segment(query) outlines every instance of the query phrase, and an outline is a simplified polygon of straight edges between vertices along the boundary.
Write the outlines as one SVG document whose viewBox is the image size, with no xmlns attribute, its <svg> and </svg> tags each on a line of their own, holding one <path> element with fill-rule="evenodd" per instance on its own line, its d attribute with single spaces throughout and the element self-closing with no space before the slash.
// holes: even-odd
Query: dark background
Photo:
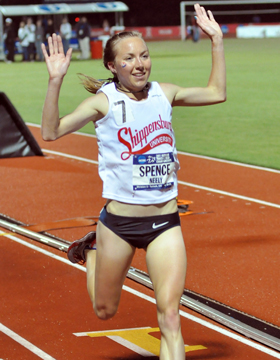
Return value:
<svg viewBox="0 0 280 360">
<path fill-rule="evenodd" d="M 127 26 L 167 26 L 180 25 L 180 4 L 181 0 L 122 0 L 129 8 L 129 12 L 124 13 L 124 24 Z M 264 4 L 260 5 L 254 4 L 240 6 L 236 5 L 221 6 L 215 6 L 212 5 L 206 8 L 211 9 L 215 14 L 215 11 L 228 10 L 232 11 L 237 10 L 280 9 L 280 3 L 278 4 Z M 21 0 L 0 0 L 0 5 L 17 5 L 40 4 L 47 4 L 63 2 L 66 3 L 82 3 L 89 2 L 91 1 L 75 0 L 62 1 L 56 0 L 31 0 L 27 1 Z M 245 23 L 252 22 L 254 14 L 252 13 L 245 15 L 215 15 L 216 20 L 221 24 L 224 23 Z M 104 17 L 108 19 L 111 25 L 115 24 L 114 14 L 106 13 L 108 14 L 85 14 L 93 27 L 101 27 Z M 259 14 L 261 22 L 280 22 L 280 13 L 275 14 Z M 69 15 L 69 19 L 72 24 L 75 22 L 75 15 Z M 187 11 L 193 11 L 192 6 Z"/>
</svg>

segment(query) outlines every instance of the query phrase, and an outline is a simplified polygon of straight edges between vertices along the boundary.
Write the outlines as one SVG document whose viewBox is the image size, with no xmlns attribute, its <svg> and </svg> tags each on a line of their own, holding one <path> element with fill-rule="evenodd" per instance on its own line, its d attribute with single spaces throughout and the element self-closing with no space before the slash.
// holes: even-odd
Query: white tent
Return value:
<svg viewBox="0 0 280 360">
<path fill-rule="evenodd" d="M 4 31 L 3 26 L 4 22 L 3 17 L 23 16 L 53 15 L 62 14 L 68 14 L 75 13 L 73 14 L 86 13 L 100 13 L 115 12 L 115 26 L 123 26 L 123 12 L 130 10 L 125 3 L 118 1 L 114 1 L 112 2 L 100 2 L 94 3 L 72 4 L 61 3 L 55 4 L 24 5 L 12 6 L 0 6 L 0 61 L 5 60 L 4 47 L 4 42 L 3 37 Z"/>
</svg>

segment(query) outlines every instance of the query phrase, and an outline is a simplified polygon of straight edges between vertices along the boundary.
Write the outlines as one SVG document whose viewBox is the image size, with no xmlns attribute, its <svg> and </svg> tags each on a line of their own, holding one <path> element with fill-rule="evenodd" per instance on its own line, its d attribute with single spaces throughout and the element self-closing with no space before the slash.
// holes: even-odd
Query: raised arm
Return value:
<svg viewBox="0 0 280 360">
<path fill-rule="evenodd" d="M 193 106 L 210 105 L 226 101 L 226 70 L 223 43 L 223 35 L 219 25 L 215 20 L 211 11 L 206 12 L 205 9 L 196 3 L 195 7 L 197 24 L 202 30 L 210 38 L 212 46 L 212 67 L 208 83 L 206 87 L 201 87 L 185 88 L 170 84 L 161 84 L 163 89 L 173 106 Z"/>
<path fill-rule="evenodd" d="M 47 52 L 45 45 L 42 43 L 42 49 L 49 74 L 49 79 L 47 92 L 43 108 L 41 127 L 41 133 L 44 140 L 54 140 L 62 136 L 80 129 L 90 121 L 94 121 L 103 117 L 107 111 L 107 97 L 102 93 L 91 97 L 82 102 L 73 112 L 59 119 L 59 108 L 58 104 L 60 91 L 63 79 L 66 74 L 70 64 L 72 50 L 70 47 L 65 56 L 64 52 L 61 37 L 54 34 L 48 38 L 49 54 Z"/>
</svg>

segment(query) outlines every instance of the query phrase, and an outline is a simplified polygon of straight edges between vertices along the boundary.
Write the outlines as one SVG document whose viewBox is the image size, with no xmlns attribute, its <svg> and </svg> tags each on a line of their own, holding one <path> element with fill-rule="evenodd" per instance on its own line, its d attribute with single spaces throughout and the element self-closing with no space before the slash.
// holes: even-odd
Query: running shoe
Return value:
<svg viewBox="0 0 280 360">
<path fill-rule="evenodd" d="M 89 250 L 96 249 L 95 244 L 96 246 L 96 233 L 97 232 L 94 231 L 90 232 L 82 238 L 73 242 L 69 247 L 67 253 L 68 259 L 73 263 L 78 263 L 82 265 L 86 262 L 85 251 L 85 250 Z"/>
</svg>

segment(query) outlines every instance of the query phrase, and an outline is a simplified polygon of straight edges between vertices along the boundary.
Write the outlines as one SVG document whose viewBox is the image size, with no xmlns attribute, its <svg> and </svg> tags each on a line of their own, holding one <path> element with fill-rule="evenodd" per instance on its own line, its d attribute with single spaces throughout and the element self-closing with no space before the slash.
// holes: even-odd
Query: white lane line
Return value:
<svg viewBox="0 0 280 360">
<path fill-rule="evenodd" d="M 245 196 L 216 189 L 195 184 L 182 181 L 178 180 L 179 184 L 211 192 L 239 199 L 256 203 L 263 205 L 272 207 L 280 209 L 280 204 L 277 204 Z M 80 157 L 67 154 L 60 152 L 44 149 L 41 150 L 44 152 L 49 153 L 55 155 L 73 159 L 98 165 L 98 161 L 92 160 L 85 158 Z"/>
<path fill-rule="evenodd" d="M 222 159 L 212 157 L 208 156 L 195 154 L 181 151 L 177 151 L 180 155 L 192 157 L 199 158 L 211 161 L 219 162 L 238 166 L 248 168 L 275 173 L 276 173 L 280 174 L 280 170 L 254 165 L 233 161 Z M 92 134 L 89 134 L 81 132 L 75 132 L 74 134 L 76 135 L 94 138 L 97 139 L 96 135 Z M 37 124 L 29 123 L 25 123 L 29 126 L 40 128 L 41 126 Z"/>
<path fill-rule="evenodd" d="M 181 316 L 199 324 L 217 332 L 228 337 L 240 342 L 278 359 L 280 359 L 280 355 L 279 353 L 264 346 L 242 337 L 234 333 L 206 321 L 188 313 L 181 310 L 180 313 Z M 16 242 L 50 257 L 63 263 L 76 268 L 82 271 L 86 272 L 86 268 L 84 266 L 73 264 L 66 259 L 34 245 L 16 237 L 17 236 L 11 235 L 6 235 L 4 236 Z M 123 287 L 124 290 L 149 302 L 155 304 L 155 299 L 149 296 L 131 288 L 125 285 Z M 5 234 L 5 233 L 0 231 L 0 235 Z"/>
<path fill-rule="evenodd" d="M 205 320 L 198 318 L 195 316 L 187 313 L 181 310 L 180 311 L 180 315 L 183 317 L 188 319 L 201 325 L 217 332 L 228 337 L 238 341 L 244 344 L 254 348 L 260 351 L 270 355 L 278 359 L 280 359 L 280 354 L 277 352 L 257 343 L 255 343 L 250 340 L 246 338 L 229 331 L 218 326 L 208 322 Z M 154 304 L 156 304 L 156 303 L 155 299 L 147 295 L 143 294 L 136 290 L 128 288 L 129 289 L 124 289 L 127 291 L 132 293 L 137 296 L 150 302 Z M 134 290 L 132 291 L 129 290 Z"/>
<path fill-rule="evenodd" d="M 238 166 L 243 167 L 259 170 L 264 171 L 276 173 L 280 174 L 280 170 L 275 169 L 271 168 L 263 167 L 255 165 L 247 164 L 233 161 L 222 159 L 210 157 L 203 155 L 199 155 L 186 152 L 178 151 L 178 154 L 185 156 L 193 157 L 207 160 L 212 161 L 224 163 Z"/>
<path fill-rule="evenodd" d="M 52 357 L 31 343 L 22 337 L 5 326 L 1 323 L 0 324 L 0 332 L 2 332 L 24 347 L 39 357 L 44 360 L 54 360 L 56 359 Z"/>
<path fill-rule="evenodd" d="M 76 156 L 55 151 L 44 149 L 42 149 L 43 153 L 49 153 L 58 156 L 60 156 L 85 162 L 89 163 L 96 164 L 98 165 L 98 161 L 93 160 Z"/>
<path fill-rule="evenodd" d="M 203 186 L 182 181 L 178 180 L 178 182 L 179 184 L 195 188 L 220 194 L 227 196 L 236 198 L 256 203 L 267 206 L 278 208 L 280 209 L 280 205 L 278 204 L 273 203 L 264 201 L 257 199 L 228 192 Z"/>
<path fill-rule="evenodd" d="M 152 353 L 123 338 L 119 336 L 108 336 L 106 337 L 125 347 L 142 356 L 143 357 L 152 357 L 156 356 Z"/>
</svg>

